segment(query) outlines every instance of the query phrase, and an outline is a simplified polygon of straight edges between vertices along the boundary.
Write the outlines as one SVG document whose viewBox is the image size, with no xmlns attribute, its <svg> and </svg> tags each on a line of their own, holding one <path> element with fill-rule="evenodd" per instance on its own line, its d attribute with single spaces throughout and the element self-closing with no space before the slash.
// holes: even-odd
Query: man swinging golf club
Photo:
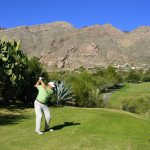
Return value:
<svg viewBox="0 0 150 150">
<path fill-rule="evenodd" d="M 53 93 L 53 90 L 51 90 L 55 87 L 54 82 L 49 82 L 48 85 L 44 85 L 46 84 L 41 80 L 44 78 L 40 77 L 39 78 L 39 79 L 36 84 L 35 86 L 38 90 L 38 94 L 34 103 L 36 118 L 36 125 L 35 132 L 37 132 L 39 134 L 43 134 L 43 132 L 41 132 L 40 127 L 41 125 L 42 113 L 44 113 L 45 119 L 45 131 L 53 131 L 53 129 L 50 129 L 49 125 L 50 121 L 51 118 L 49 109 L 47 105 L 48 103 L 49 98 L 50 98 Z"/>
</svg>

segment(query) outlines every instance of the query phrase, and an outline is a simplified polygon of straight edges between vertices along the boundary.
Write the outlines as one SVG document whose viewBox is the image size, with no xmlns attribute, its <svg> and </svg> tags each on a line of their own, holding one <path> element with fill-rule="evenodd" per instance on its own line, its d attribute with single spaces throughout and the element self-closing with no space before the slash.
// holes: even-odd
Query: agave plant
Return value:
<svg viewBox="0 0 150 150">
<path fill-rule="evenodd" d="M 68 86 L 70 85 L 65 84 L 65 82 L 61 81 L 59 82 L 55 82 L 55 95 L 57 99 L 57 101 L 56 99 L 57 105 L 58 105 L 63 102 L 71 102 L 75 104 L 73 101 L 75 100 L 73 97 L 72 93 L 72 89 Z"/>
</svg>

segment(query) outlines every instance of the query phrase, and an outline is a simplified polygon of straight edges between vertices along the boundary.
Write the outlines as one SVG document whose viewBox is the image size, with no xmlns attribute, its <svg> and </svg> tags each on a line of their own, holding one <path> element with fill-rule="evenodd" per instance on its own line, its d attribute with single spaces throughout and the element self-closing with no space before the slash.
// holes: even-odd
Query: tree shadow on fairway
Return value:
<svg viewBox="0 0 150 150">
<path fill-rule="evenodd" d="M 59 130 L 65 127 L 69 126 L 80 125 L 81 123 L 68 122 L 64 122 L 64 124 L 57 125 L 52 127 L 53 130 Z"/>
<path fill-rule="evenodd" d="M 8 115 L 0 115 L 0 126 L 2 126 L 12 124 L 18 124 L 22 119 L 26 119 L 28 117 L 21 115 L 14 115 L 10 114 Z"/>
</svg>

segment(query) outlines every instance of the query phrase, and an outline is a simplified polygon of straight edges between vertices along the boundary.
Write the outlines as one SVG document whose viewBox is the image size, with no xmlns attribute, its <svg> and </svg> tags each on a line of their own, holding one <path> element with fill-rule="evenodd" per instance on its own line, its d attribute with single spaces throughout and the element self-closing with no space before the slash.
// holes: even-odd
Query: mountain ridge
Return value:
<svg viewBox="0 0 150 150">
<path fill-rule="evenodd" d="M 58 22 L 28 26 L 22 26 L 15 28 L 0 30 L 0 38 L 5 36 L 9 39 L 21 40 L 22 46 L 22 50 L 29 56 L 35 56 L 39 58 L 42 63 L 46 65 L 48 70 L 72 70 L 80 68 L 82 66 L 86 68 L 104 67 L 110 64 L 136 63 L 150 63 L 150 26 L 143 26 L 136 29 L 130 32 L 126 33 L 114 27 L 110 24 L 100 25 L 96 24 L 96 25 L 89 26 L 78 29 L 73 27 L 70 23 L 66 22 L 58 21 Z"/>
</svg>

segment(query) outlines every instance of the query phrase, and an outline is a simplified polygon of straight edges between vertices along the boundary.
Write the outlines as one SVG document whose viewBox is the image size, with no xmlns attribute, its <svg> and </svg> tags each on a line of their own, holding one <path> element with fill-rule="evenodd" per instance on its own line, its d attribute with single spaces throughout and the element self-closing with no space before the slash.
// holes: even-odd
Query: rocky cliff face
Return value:
<svg viewBox="0 0 150 150">
<path fill-rule="evenodd" d="M 146 63 L 150 63 L 150 27 L 141 27 L 129 33 L 125 33 L 115 28 L 109 24 L 103 25 L 96 25 L 83 28 L 79 29 L 74 28 L 71 24 L 64 22 L 55 22 L 53 23 L 45 24 L 26 27 L 26 26 L 19 27 L 10 29 L 0 30 L 0 38 L 5 36 L 9 39 L 20 39 L 22 44 L 22 50 L 30 56 L 35 56 L 39 57 L 41 62 L 46 65 L 48 70 L 68 70 L 77 69 L 82 66 L 88 68 L 100 67 L 105 66 L 109 64 L 116 63 L 130 63 L 135 62 Z"/>
</svg>

